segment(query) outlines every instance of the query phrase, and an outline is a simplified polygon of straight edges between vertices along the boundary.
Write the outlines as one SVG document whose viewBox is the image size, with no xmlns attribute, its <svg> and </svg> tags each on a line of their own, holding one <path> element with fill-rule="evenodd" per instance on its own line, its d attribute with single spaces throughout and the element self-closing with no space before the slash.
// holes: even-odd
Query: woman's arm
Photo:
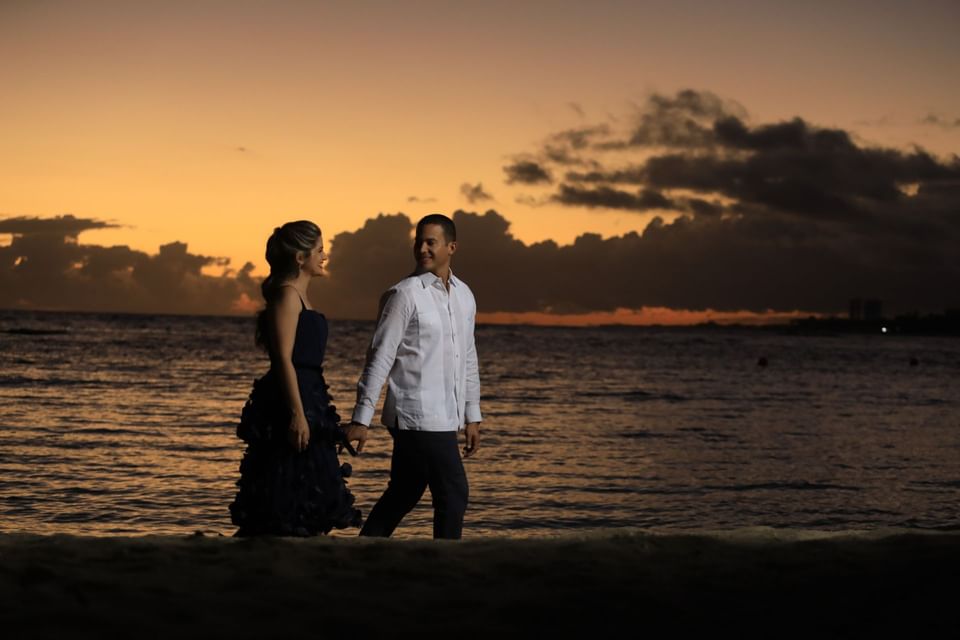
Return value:
<svg viewBox="0 0 960 640">
<path fill-rule="evenodd" d="M 291 413 L 289 440 L 298 451 L 304 451 L 309 440 L 309 429 L 300 395 L 296 373 L 292 360 L 293 350 L 301 307 L 301 301 L 296 291 L 291 286 L 282 286 L 272 307 L 270 335 L 272 346 L 271 352 L 276 360 L 274 364 L 279 375 L 283 394 Z"/>
</svg>

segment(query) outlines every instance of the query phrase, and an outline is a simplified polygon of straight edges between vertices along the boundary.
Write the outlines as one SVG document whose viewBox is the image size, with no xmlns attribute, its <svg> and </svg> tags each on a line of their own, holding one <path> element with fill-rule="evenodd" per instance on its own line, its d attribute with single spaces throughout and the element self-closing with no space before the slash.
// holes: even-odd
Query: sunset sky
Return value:
<svg viewBox="0 0 960 640">
<path fill-rule="evenodd" d="M 588 232 L 610 241 L 634 231 L 643 235 L 632 247 L 656 273 L 631 274 L 629 261 L 605 279 L 655 278 L 674 289 L 693 290 L 674 257 L 722 236 L 696 232 L 654 261 L 654 236 L 643 231 L 657 215 L 669 231 L 680 214 L 748 217 L 761 206 L 774 214 L 816 211 L 821 237 L 838 238 L 820 222 L 869 214 L 889 222 L 890 240 L 870 244 L 859 231 L 830 246 L 834 256 L 863 255 L 857 276 L 826 298 L 759 294 L 753 298 L 686 297 L 649 287 L 621 299 L 549 298 L 527 304 L 478 295 L 481 309 L 491 313 L 605 313 L 649 307 L 699 319 L 704 308 L 728 314 L 841 310 L 852 295 L 877 295 L 896 309 L 939 310 L 958 301 L 930 295 L 896 301 L 911 282 L 865 290 L 876 267 L 930 252 L 934 257 L 905 265 L 912 277 L 957 284 L 958 266 L 937 243 L 960 238 L 960 37 L 960 4 L 952 1 L 875 2 L 481 2 L 132 1 L 0 0 L 0 252 L 32 222 L 70 214 L 80 220 L 81 245 L 125 246 L 137 260 L 159 255 L 161 245 L 184 243 L 183 256 L 229 257 L 232 270 L 252 262 L 244 277 L 266 275 L 263 245 L 274 225 L 305 217 L 319 222 L 329 243 L 340 234 L 355 234 L 378 215 L 496 211 L 510 225 L 500 235 L 528 248 L 552 239 L 560 262 L 589 269 L 597 262 L 565 262 L 563 247 Z M 784 155 L 766 155 L 768 138 L 792 121 L 790 144 L 818 153 L 783 165 L 759 181 L 802 184 L 801 200 L 827 179 L 807 172 L 794 181 L 795 167 L 821 166 L 838 149 L 867 163 L 842 161 L 809 207 L 735 187 L 657 173 L 649 161 L 659 155 L 720 162 L 749 155 L 756 165 L 774 166 Z M 8 250 L 2 262 L 0 306 L 80 308 L 83 301 L 60 298 L 57 270 L 17 276 L 24 256 Z M 730 290 L 778 291 L 823 275 L 815 269 L 784 275 L 780 286 L 730 281 Z M 708 136 L 677 137 L 688 117 L 700 122 Z M 841 145 L 818 146 L 817 131 L 845 132 Z M 223 261 L 192 262 L 206 277 L 222 274 Z M 796 260 L 831 264 L 820 245 Z M 463 252 L 483 253 L 486 247 L 464 235 Z M 170 310 L 227 311 L 231 308 L 172 305 Z M 341 313 L 367 314 L 363 305 L 346 305 Z M 129 311 L 168 308 L 130 302 Z M 350 290 L 345 281 L 328 284 L 344 295 Z M 646 167 L 637 178 L 624 177 L 630 168 Z M 63 262 L 77 269 L 89 256 Z M 923 217 L 923 227 L 897 227 Z M 887 183 L 863 185 L 882 173 Z M 760 261 L 753 271 L 777 271 Z"/>
</svg>

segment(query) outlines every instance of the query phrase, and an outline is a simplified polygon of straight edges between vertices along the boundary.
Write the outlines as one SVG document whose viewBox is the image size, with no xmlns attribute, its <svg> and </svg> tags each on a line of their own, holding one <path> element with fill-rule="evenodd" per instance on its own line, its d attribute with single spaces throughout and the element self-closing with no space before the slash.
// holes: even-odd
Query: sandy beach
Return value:
<svg viewBox="0 0 960 640">
<path fill-rule="evenodd" d="M 722 629 L 778 637 L 815 633 L 815 637 L 862 637 L 903 632 L 913 636 L 958 629 L 956 576 L 960 573 L 960 534 L 893 530 L 833 533 L 757 528 L 737 531 L 668 533 L 622 530 L 540 539 L 485 538 L 456 542 L 368 540 L 340 537 L 305 539 L 237 539 L 199 534 L 187 537 L 89 537 L 0 534 L 0 610 L 5 637 L 258 637 L 297 633 L 304 637 L 354 636 L 402 631 L 475 637 L 492 633 L 568 631 L 597 635 L 662 635 L 683 630 L 717 633 Z"/>
</svg>

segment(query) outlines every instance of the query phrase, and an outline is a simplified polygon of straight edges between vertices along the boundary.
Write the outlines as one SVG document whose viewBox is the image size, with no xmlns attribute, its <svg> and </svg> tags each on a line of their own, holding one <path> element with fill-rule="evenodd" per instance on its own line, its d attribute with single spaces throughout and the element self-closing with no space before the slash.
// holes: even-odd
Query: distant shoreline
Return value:
<svg viewBox="0 0 960 640">
<path fill-rule="evenodd" d="M 476 326 L 517 327 L 539 329 L 577 329 L 581 330 L 606 329 L 648 331 L 682 331 L 727 330 L 773 332 L 797 335 L 837 335 L 854 334 L 867 335 L 960 336 L 960 315 L 944 314 L 924 316 L 911 315 L 871 320 L 851 320 L 840 317 L 812 317 L 782 322 L 760 324 L 731 322 L 705 322 L 693 324 L 636 324 L 622 323 L 578 325 L 533 323 L 523 324 L 503 322 L 490 323 L 478 322 Z M 218 319 L 239 322 L 253 322 L 254 314 L 234 314 L 224 315 L 128 312 L 124 311 L 82 311 L 23 309 L 0 309 L 0 317 L 4 314 L 26 315 L 35 314 L 56 316 L 146 318 Z M 330 318 L 331 322 L 347 322 L 374 325 L 373 319 Z"/>
</svg>

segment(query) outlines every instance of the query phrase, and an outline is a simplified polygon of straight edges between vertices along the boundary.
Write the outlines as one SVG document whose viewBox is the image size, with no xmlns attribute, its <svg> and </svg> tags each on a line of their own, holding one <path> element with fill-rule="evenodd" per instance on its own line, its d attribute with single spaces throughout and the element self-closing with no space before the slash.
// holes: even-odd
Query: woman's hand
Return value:
<svg viewBox="0 0 960 640">
<path fill-rule="evenodd" d="M 288 440 L 295 449 L 299 452 L 304 451 L 307 447 L 310 435 L 308 422 L 303 415 L 294 415 L 290 423 L 288 431 Z"/>
</svg>

